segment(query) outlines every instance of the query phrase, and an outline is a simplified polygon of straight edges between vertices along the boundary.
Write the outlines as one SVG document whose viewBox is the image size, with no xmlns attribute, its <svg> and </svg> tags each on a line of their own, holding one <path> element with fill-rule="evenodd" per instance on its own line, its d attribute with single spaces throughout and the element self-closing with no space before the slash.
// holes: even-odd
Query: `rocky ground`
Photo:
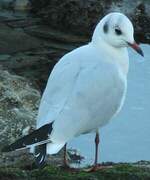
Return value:
<svg viewBox="0 0 150 180">
<path fill-rule="evenodd" d="M 136 30 L 135 33 L 138 41 L 150 42 L 150 14 L 149 15 L 150 8 L 150 4 L 149 0 L 136 0 L 132 1 L 128 0 L 111 0 L 107 1 L 103 0 L 61 0 L 63 1 L 55 0 L 50 1 L 46 0 L 39 0 L 38 2 L 35 0 L 31 0 L 31 4 L 32 10 L 38 16 L 42 18 L 43 22 L 57 29 L 64 31 L 72 32 L 79 35 L 87 35 L 87 37 L 91 37 L 91 35 L 96 25 L 100 18 L 101 18 L 106 14 L 110 12 L 118 11 L 126 14 L 133 22 Z"/>
<path fill-rule="evenodd" d="M 16 13 L 9 11 L 0 12 L 0 24 L 1 28 L 0 35 L 0 65 L 5 69 L 9 71 L 18 75 L 23 76 L 30 80 L 36 84 L 38 89 L 43 90 L 44 87 L 51 70 L 59 58 L 65 53 L 86 42 L 88 38 L 84 37 L 80 37 L 76 35 L 72 34 L 67 34 L 42 24 L 40 18 L 34 18 L 26 14 L 22 13 Z"/>
<path fill-rule="evenodd" d="M 144 167 L 128 164 L 116 164 L 118 165 L 114 165 L 110 168 L 108 168 L 102 169 L 96 172 L 86 172 L 82 169 L 76 171 L 72 170 L 65 169 L 62 167 L 52 166 L 47 166 L 41 169 L 34 169 L 34 167 L 31 171 L 28 167 L 28 169 L 14 168 L 0 168 L 0 179 L 5 180 L 42 180 L 44 179 L 57 180 L 101 180 L 149 180 L 150 178 L 150 169 L 146 167 Z"/>
<path fill-rule="evenodd" d="M 0 79 L 0 133 L 1 137 L 0 142 L 0 150 L 4 144 L 12 143 L 17 138 L 21 136 L 24 128 L 28 127 L 29 128 L 34 127 L 39 103 L 43 90 L 45 87 L 47 79 L 53 67 L 62 55 L 71 50 L 89 41 L 93 30 L 99 18 L 108 12 L 116 10 L 123 11 L 129 16 L 131 16 L 136 28 L 136 39 L 141 42 L 150 43 L 150 10 L 150 4 L 148 0 L 134 1 L 129 5 L 128 0 L 117 0 L 108 2 L 93 0 L 65 0 L 61 1 L 55 0 L 47 1 L 49 0 L 33 0 L 27 1 L 0 0 L 0 7 Z M 145 161 L 139 168 L 139 163 L 133 166 L 131 165 L 119 165 L 112 168 L 112 169 L 89 175 L 83 172 L 74 173 L 69 175 L 59 167 L 46 167 L 42 170 L 39 171 L 34 168 L 33 157 L 24 151 L 18 153 L 0 154 L 0 179 L 42 179 L 46 178 L 55 179 L 107 179 L 111 176 L 111 179 L 123 178 L 134 179 L 150 179 L 149 165 Z M 60 154 L 49 158 L 48 164 L 62 165 L 62 151 Z M 29 10 L 27 11 L 16 11 L 16 9 L 22 10 Z M 17 4 L 23 2 L 21 5 Z M 34 169 L 31 171 L 28 169 Z"/>
<path fill-rule="evenodd" d="M 1 148 L 6 144 L 12 143 L 15 139 L 21 136 L 24 128 L 28 127 L 30 128 L 35 126 L 35 120 L 42 92 L 44 88 L 49 75 L 54 65 L 63 54 L 69 51 L 83 43 L 87 41 L 86 37 L 81 38 L 75 35 L 62 33 L 61 31 L 56 31 L 42 24 L 40 19 L 33 17 L 27 13 L 21 12 L 15 12 L 8 10 L 2 10 L 0 13 L 0 25 L 1 27 L 0 34 L 0 92 L 1 96 L 0 101 L 0 120 L 1 124 L 0 128 L 1 132 L 0 147 Z M 1 166 L 5 165 L 9 166 L 9 165 L 13 166 L 14 165 L 22 164 L 26 165 L 27 162 L 33 161 L 32 157 L 23 151 L 19 153 L 1 154 L 0 157 Z M 49 160 L 49 162 L 53 162 L 53 165 L 56 162 L 60 164 L 62 163 L 60 154 Z"/>
<path fill-rule="evenodd" d="M 32 126 L 35 124 L 35 119 L 37 114 L 37 110 L 39 105 L 40 97 L 40 92 L 33 88 L 31 82 L 20 76 L 14 75 L 11 74 L 7 71 L 0 70 L 0 105 L 1 103 L 0 110 L 0 136 L 1 134 L 0 143 L 0 147 L 3 147 L 7 142 L 7 144 L 17 140 L 15 139 L 22 135 L 22 131 L 25 127 Z"/>
</svg>

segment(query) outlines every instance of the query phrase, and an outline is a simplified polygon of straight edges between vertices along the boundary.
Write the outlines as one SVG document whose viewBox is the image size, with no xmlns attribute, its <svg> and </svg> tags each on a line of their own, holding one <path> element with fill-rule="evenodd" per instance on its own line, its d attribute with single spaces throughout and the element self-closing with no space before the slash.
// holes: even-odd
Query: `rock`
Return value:
<svg viewBox="0 0 150 180">
<path fill-rule="evenodd" d="M 74 43 L 74 47 L 76 45 L 80 45 L 87 42 L 88 40 L 86 36 L 79 36 L 69 33 L 67 34 L 59 30 L 57 30 L 45 25 L 38 25 L 36 26 L 32 26 L 25 28 L 25 32 L 29 34 L 37 37 L 46 39 L 51 40 L 55 40 L 53 41 L 58 42 L 72 45 L 72 47 Z M 68 49 L 69 51 L 69 48 Z"/>
<path fill-rule="evenodd" d="M 15 29 L 20 28 L 18 29 L 29 27 L 27 26 L 32 26 L 37 24 L 40 20 L 39 18 L 30 18 L 32 17 L 28 18 L 26 18 L 20 17 L 16 18 L 12 17 L 14 18 L 9 18 L 6 20 L 5 21 L 8 26 L 12 28 L 17 28 Z M 23 29 L 22 30 L 23 32 Z"/>
<path fill-rule="evenodd" d="M 79 42 L 84 41 L 84 39 L 77 36 L 71 36 L 73 35 L 68 36 L 60 32 L 56 32 L 48 27 L 41 25 L 39 25 L 39 18 L 33 17 L 29 17 L 23 13 L 15 13 L 13 14 L 8 11 L 4 13 L 0 12 L 0 23 L 1 27 L 0 32 L 0 53 L 1 51 L 0 59 L 0 63 L 3 68 L 18 75 L 24 76 L 29 79 L 36 84 L 37 88 L 43 91 L 49 75 L 54 65 L 57 61 L 64 53 L 73 49 L 78 45 L 79 47 Z"/>
<path fill-rule="evenodd" d="M 136 7 L 135 12 L 133 18 L 133 20 L 135 28 L 135 32 L 137 39 L 138 42 L 143 41 L 141 42 L 146 42 L 145 40 L 150 43 L 150 12 L 148 15 L 148 11 L 147 13 L 146 8 L 144 4 L 142 3 L 141 3 Z"/>
<path fill-rule="evenodd" d="M 5 145 L 13 142 L 19 137 L 22 135 L 22 130 L 26 127 L 35 125 L 35 118 L 36 120 L 38 105 L 39 107 L 40 94 L 37 90 L 33 88 L 32 84 L 25 79 L 25 78 L 15 75 L 11 74 L 7 71 L 0 70 L 0 137 L 1 135 L 0 142 L 0 148 L 1 148 Z"/>
<path fill-rule="evenodd" d="M 12 9 L 14 5 L 12 4 L 14 4 L 13 1 L 14 0 L 0 0 L 0 8 L 5 9 Z"/>
<path fill-rule="evenodd" d="M 8 71 L 0 70 L 0 138 L 0 150 L 5 146 L 15 141 L 19 138 L 25 135 L 31 131 L 35 128 L 36 118 L 40 100 L 40 94 L 27 79 L 20 76 L 10 74 Z M 29 149 L 14 152 L 4 153 L 0 153 L 0 167 L 12 167 L 27 168 L 31 168 L 36 165 L 34 165 L 34 159 L 33 155 L 29 154 Z M 53 164 L 62 165 L 63 154 L 63 150 L 56 155 L 50 156 L 46 159 L 48 164 Z"/>
<path fill-rule="evenodd" d="M 0 62 L 1 60 L 4 61 L 7 60 L 5 61 L 9 60 L 9 59 L 11 56 L 7 54 L 4 54 L 0 55 Z"/>
<path fill-rule="evenodd" d="M 102 2 L 97 0 L 61 0 L 63 1 L 55 0 L 48 1 L 46 0 L 42 1 L 42 0 L 39 1 L 31 0 L 31 4 L 33 8 L 32 10 L 40 15 L 45 23 L 50 25 L 50 26 L 60 30 L 66 31 L 67 30 L 80 35 L 89 35 L 93 30 L 96 24 L 98 19 L 104 15 L 103 6 Z"/>
<path fill-rule="evenodd" d="M 20 10 L 26 10 L 30 9 L 30 4 L 29 0 L 0 0 L 0 7 L 4 9 Z"/>
<path fill-rule="evenodd" d="M 110 168 L 106 168 L 98 170 L 95 172 L 86 173 L 83 169 L 77 170 L 70 170 L 60 167 L 50 165 L 40 169 L 32 169 L 26 168 L 26 169 L 11 167 L 6 167 L 0 168 L 0 179 L 5 180 L 14 180 L 18 179 L 23 180 L 36 180 L 34 179 L 43 180 L 49 180 L 47 179 L 54 180 L 101 180 L 99 179 L 106 180 L 146 180 L 150 179 L 150 169 L 148 168 L 140 167 L 136 167 L 131 164 L 116 164 Z"/>
<path fill-rule="evenodd" d="M 41 17 L 43 22 L 51 27 L 55 28 L 55 29 L 64 31 L 66 33 L 70 32 L 76 34 L 81 35 L 85 35 L 91 37 L 93 31 L 97 23 L 101 17 L 110 12 L 118 11 L 124 13 L 134 22 L 136 29 L 136 36 L 140 36 L 137 39 L 141 42 L 149 43 L 150 41 L 149 35 L 150 29 L 149 23 L 150 19 L 150 1 L 141 0 L 139 5 L 139 0 L 132 1 L 128 0 L 116 0 L 112 1 L 112 0 L 107 1 L 101 0 L 61 0 L 63 1 L 55 0 L 50 0 L 52 1 L 44 0 L 35 1 L 37 0 L 31 0 L 32 12 L 36 13 L 40 17 Z M 143 30 L 144 27 L 144 32 Z"/>
<path fill-rule="evenodd" d="M 28 149 L 24 150 L 17 151 L 6 153 L 0 154 L 0 168 L 3 167 L 15 167 L 23 169 L 29 168 L 27 169 L 32 169 L 36 167 L 35 162 L 35 160 L 33 154 L 30 154 Z M 63 165 L 63 150 L 61 151 L 55 155 L 47 156 L 46 160 L 46 164 L 50 165 L 61 166 Z"/>
<path fill-rule="evenodd" d="M 36 89 L 43 91 L 49 75 L 53 67 L 59 58 L 61 54 L 61 52 L 54 50 L 54 51 L 47 49 L 49 50 L 41 49 L 36 50 L 38 51 L 34 50 L 20 53 L 17 53 L 13 55 L 8 58 L 6 55 L 1 57 L 0 59 L 0 63 L 2 67 L 3 65 L 3 69 L 8 70 L 13 73 L 17 74 L 17 75 L 25 77 L 31 81 Z"/>
<path fill-rule="evenodd" d="M 14 9 L 17 10 L 29 10 L 30 8 L 30 1 L 28 0 L 15 0 L 14 5 Z"/>
<path fill-rule="evenodd" d="M 42 46 L 42 42 L 34 37 L 32 37 L 29 35 L 28 35 L 25 33 L 20 29 L 13 30 L 12 28 L 7 26 L 8 25 L 0 24 L 1 29 L 0 30 L 0 50 L 1 54 L 9 54 L 18 52 L 22 51 L 26 51 L 31 49 L 35 49 L 40 47 Z"/>
</svg>

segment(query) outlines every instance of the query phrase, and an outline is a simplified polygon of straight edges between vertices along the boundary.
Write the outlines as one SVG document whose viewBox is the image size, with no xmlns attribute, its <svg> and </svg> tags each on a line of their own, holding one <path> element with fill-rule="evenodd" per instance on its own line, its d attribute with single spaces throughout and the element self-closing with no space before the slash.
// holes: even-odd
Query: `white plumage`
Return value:
<svg viewBox="0 0 150 180">
<path fill-rule="evenodd" d="M 91 42 L 88 44 L 78 48 L 63 56 L 55 66 L 50 76 L 40 104 L 37 120 L 37 129 L 13 143 L 3 148 L 2 151 L 7 152 L 22 149 L 30 148 L 30 152 L 34 152 L 35 161 L 38 166 L 42 166 L 45 161 L 46 154 L 56 154 L 65 144 L 64 157 L 64 165 L 68 167 L 66 152 L 66 143 L 73 138 L 80 135 L 94 131 L 96 132 L 95 141 L 95 158 L 94 165 L 91 170 L 95 170 L 99 168 L 98 161 L 98 154 L 99 136 L 98 129 L 108 123 L 120 110 L 124 102 L 127 86 L 127 77 L 129 62 L 127 47 L 129 46 L 136 50 L 139 54 L 143 56 L 143 53 L 139 46 L 135 43 L 133 35 L 133 26 L 129 19 L 124 15 L 120 13 L 110 13 L 101 20 L 96 27 Z"/>
<path fill-rule="evenodd" d="M 63 147 L 66 142 L 79 135 L 93 131 L 97 131 L 97 129 L 107 123 L 118 113 L 122 106 L 124 101 L 127 86 L 128 58 L 127 46 L 128 46 L 127 42 L 134 43 L 133 32 L 133 28 L 131 23 L 125 15 L 118 13 L 111 13 L 103 18 L 97 26 L 94 32 L 92 40 L 89 44 L 78 48 L 63 56 L 55 66 L 48 80 L 46 88 L 42 97 L 37 120 L 37 128 L 53 121 L 53 129 L 49 138 L 51 139 L 52 143 L 47 144 L 47 153 L 52 154 L 56 153 Z M 117 26 L 123 31 L 123 35 L 117 35 L 114 31 Z M 108 23 L 108 31 L 104 32 L 104 27 L 105 23 Z"/>
</svg>

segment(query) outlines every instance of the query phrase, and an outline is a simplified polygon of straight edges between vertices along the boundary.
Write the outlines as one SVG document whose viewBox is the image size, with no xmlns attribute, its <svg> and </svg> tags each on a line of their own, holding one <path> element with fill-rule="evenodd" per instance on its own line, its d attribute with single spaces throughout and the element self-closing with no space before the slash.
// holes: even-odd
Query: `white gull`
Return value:
<svg viewBox="0 0 150 180">
<path fill-rule="evenodd" d="M 129 45 L 136 50 L 139 54 L 143 55 L 141 50 L 134 40 L 134 32 L 132 23 L 126 16 L 120 13 L 110 13 L 103 18 L 98 24 L 95 29 L 91 42 L 72 51 L 63 56 L 55 66 L 50 76 L 45 90 L 41 100 L 37 121 L 37 130 L 30 135 L 27 136 L 22 147 L 31 147 L 30 145 L 36 145 L 35 151 L 36 159 L 39 164 L 43 163 L 45 158 L 45 154 L 55 154 L 70 140 L 79 135 L 91 132 L 96 132 L 96 139 L 95 137 L 96 147 L 94 168 L 97 167 L 98 149 L 99 137 L 98 129 L 108 123 L 120 110 L 124 102 L 127 86 L 127 76 L 129 65 L 129 60 L 127 48 Z M 12 150 L 21 148 L 21 146 L 15 146 L 15 142 L 12 148 L 8 149 Z M 36 138 L 36 142 L 32 141 Z M 28 142 L 28 137 L 31 140 Z M 41 137 L 39 139 L 35 136 Z M 37 145 L 42 144 L 41 147 Z"/>
</svg>

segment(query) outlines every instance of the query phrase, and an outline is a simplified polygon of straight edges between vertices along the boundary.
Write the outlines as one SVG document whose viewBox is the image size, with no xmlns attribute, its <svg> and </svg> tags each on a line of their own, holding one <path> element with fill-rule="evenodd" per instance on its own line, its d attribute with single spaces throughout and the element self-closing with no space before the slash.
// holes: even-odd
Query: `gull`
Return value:
<svg viewBox="0 0 150 180">
<path fill-rule="evenodd" d="M 5 152 L 29 148 L 34 152 L 36 162 L 39 166 L 43 164 L 45 160 L 46 154 L 56 154 L 65 146 L 64 162 L 67 166 L 66 151 L 66 143 L 75 137 L 86 133 L 95 132 L 95 159 L 93 169 L 97 169 L 99 165 L 98 162 L 99 128 L 105 125 L 117 115 L 122 108 L 125 98 L 127 87 L 127 77 L 129 65 L 129 60 L 127 47 L 131 47 L 141 55 L 143 56 L 143 52 L 134 40 L 134 31 L 132 23 L 123 13 L 113 12 L 102 18 L 95 28 L 91 41 L 87 44 L 78 48 L 77 48 L 63 56 L 55 66 L 51 73 L 47 83 L 47 85 L 42 97 L 38 113 L 36 130 L 35 130 L 30 134 L 23 137 L 10 145 L 4 147 L 2 151 Z"/>
</svg>

